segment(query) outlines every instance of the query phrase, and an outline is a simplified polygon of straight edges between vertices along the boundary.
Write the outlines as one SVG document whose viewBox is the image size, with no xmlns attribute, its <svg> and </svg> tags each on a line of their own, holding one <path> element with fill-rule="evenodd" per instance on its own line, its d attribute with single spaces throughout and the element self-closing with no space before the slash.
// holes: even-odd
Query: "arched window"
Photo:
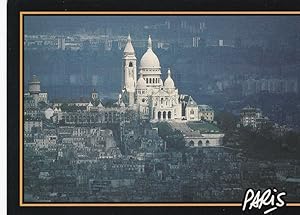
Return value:
<svg viewBox="0 0 300 215">
<path fill-rule="evenodd" d="M 129 67 L 133 67 L 133 63 L 131 61 L 129 64 Z"/>
<path fill-rule="evenodd" d="M 190 114 L 194 114 L 194 110 L 192 109 L 190 112 Z"/>
<path fill-rule="evenodd" d="M 171 119 L 171 111 L 169 111 L 168 114 L 168 119 Z"/>
<path fill-rule="evenodd" d="M 146 82 L 148 85 L 148 78 L 146 78 Z"/>
<path fill-rule="evenodd" d="M 198 146 L 202 146 L 202 144 L 203 144 L 201 140 L 198 141 Z"/>
<path fill-rule="evenodd" d="M 158 114 L 158 118 L 160 121 L 161 117 L 161 112 L 159 110 Z"/>
<path fill-rule="evenodd" d="M 206 140 L 206 146 L 208 146 L 210 142 L 208 141 L 210 140 Z"/>
<path fill-rule="evenodd" d="M 166 119 L 166 112 L 164 110 L 163 115 L 163 119 Z"/>
<path fill-rule="evenodd" d="M 194 141 L 192 140 L 190 141 L 189 142 L 189 146 L 194 146 Z"/>
<path fill-rule="evenodd" d="M 152 80 L 153 79 L 149 78 L 149 82 L 151 85 Z"/>
</svg>

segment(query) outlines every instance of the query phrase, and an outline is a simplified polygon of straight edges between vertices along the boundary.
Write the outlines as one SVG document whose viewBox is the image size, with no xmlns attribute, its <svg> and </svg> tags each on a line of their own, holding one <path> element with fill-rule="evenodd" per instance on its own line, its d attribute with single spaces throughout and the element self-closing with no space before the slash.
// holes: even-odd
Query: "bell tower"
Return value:
<svg viewBox="0 0 300 215">
<path fill-rule="evenodd" d="M 124 88 L 129 92 L 134 92 L 135 90 L 137 79 L 136 65 L 136 61 L 135 52 L 131 42 L 131 38 L 128 34 L 127 43 L 124 49 L 123 58 L 123 66 L 122 85 L 123 90 Z"/>
</svg>

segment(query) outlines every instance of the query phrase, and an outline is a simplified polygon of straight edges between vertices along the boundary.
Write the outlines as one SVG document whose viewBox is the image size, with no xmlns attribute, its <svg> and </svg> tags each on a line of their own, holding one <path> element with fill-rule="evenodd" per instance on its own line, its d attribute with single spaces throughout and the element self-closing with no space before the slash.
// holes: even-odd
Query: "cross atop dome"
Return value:
<svg viewBox="0 0 300 215">
<path fill-rule="evenodd" d="M 149 34 L 148 41 L 148 49 L 152 49 L 152 40 L 150 35 Z"/>
<path fill-rule="evenodd" d="M 171 76 L 171 72 L 169 67 L 167 72 L 168 76 L 169 78 Z"/>
</svg>

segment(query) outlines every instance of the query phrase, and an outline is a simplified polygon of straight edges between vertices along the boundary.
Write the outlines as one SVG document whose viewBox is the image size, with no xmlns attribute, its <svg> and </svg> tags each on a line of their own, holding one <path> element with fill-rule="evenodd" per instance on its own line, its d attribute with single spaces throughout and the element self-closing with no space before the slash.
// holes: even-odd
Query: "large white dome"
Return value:
<svg viewBox="0 0 300 215">
<path fill-rule="evenodd" d="M 140 67 L 143 68 L 160 68 L 160 63 L 158 58 L 154 52 L 153 53 L 152 49 L 148 49 L 146 53 L 142 56 L 140 63 Z"/>
<path fill-rule="evenodd" d="M 149 35 L 148 44 L 148 48 L 146 52 L 142 57 L 140 61 L 140 68 L 160 68 L 160 63 L 158 58 L 154 52 L 153 53 L 152 46 L 152 41 Z"/>
</svg>

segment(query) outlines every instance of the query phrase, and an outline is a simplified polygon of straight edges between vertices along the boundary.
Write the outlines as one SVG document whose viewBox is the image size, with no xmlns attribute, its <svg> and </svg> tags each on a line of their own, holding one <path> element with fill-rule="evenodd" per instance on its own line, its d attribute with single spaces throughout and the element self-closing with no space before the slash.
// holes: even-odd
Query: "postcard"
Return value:
<svg viewBox="0 0 300 215">
<path fill-rule="evenodd" d="M 178 213 L 227 214 L 285 214 L 299 210 L 300 198 L 300 11 L 265 11 L 137 10 L 66 10 L 24 9 L 20 7 L 11 22 L 15 19 L 18 24 L 10 27 L 14 35 L 8 48 L 10 67 L 8 71 L 8 81 L 17 83 L 9 96 L 12 117 L 8 143 L 10 168 L 8 182 L 12 189 L 8 200 L 18 209 L 11 209 L 10 214 L 33 214 L 34 208 L 49 214 L 51 208 L 60 213 L 66 209 L 68 214 L 75 210 L 79 213 L 92 209 L 92 213 L 109 213 L 117 210 L 122 213 L 132 206 L 142 214 L 149 209 L 169 213 L 178 207 Z"/>
</svg>

